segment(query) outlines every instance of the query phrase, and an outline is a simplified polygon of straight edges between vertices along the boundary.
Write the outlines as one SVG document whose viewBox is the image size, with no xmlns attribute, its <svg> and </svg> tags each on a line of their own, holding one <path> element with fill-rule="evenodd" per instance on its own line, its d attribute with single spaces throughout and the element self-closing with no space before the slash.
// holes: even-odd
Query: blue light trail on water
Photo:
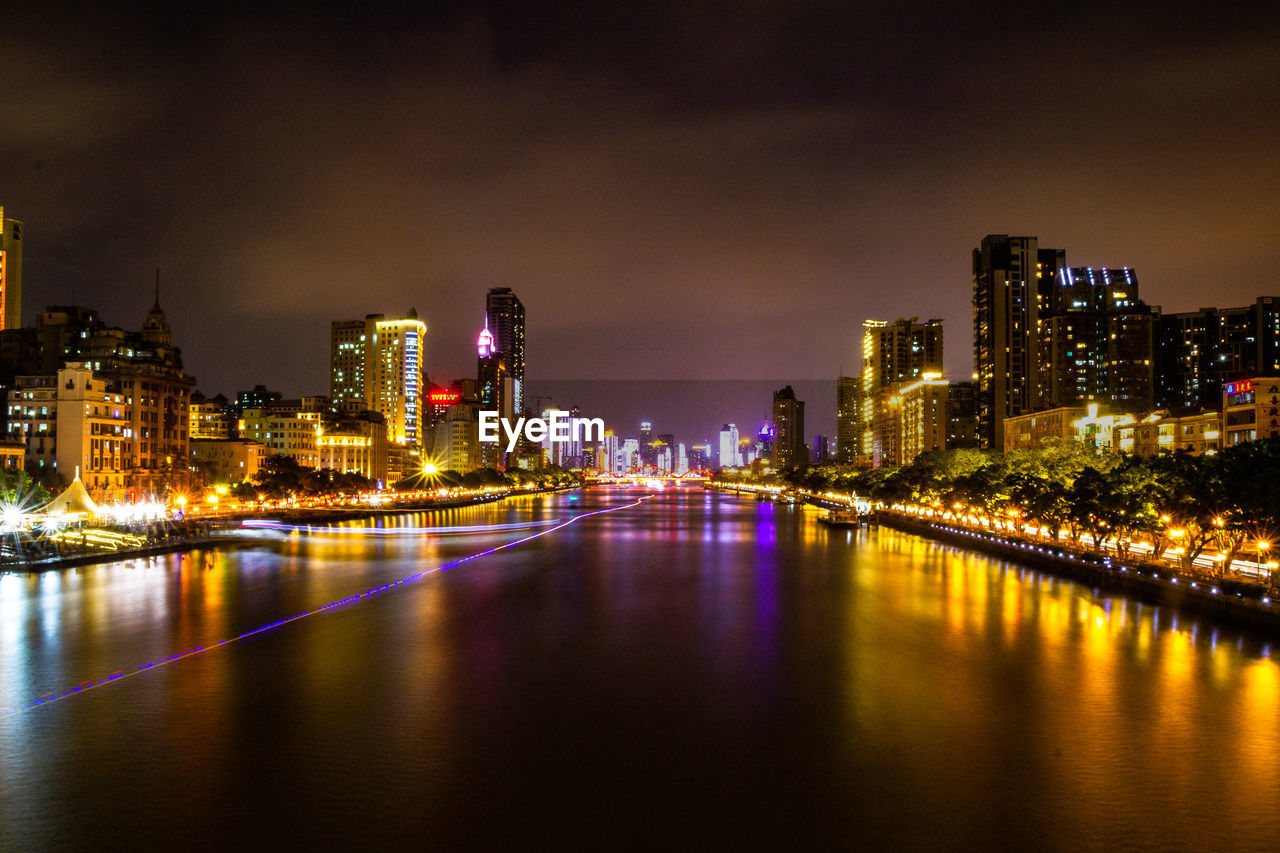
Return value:
<svg viewBox="0 0 1280 853">
<path fill-rule="evenodd" d="M 318 527 L 303 525 L 289 525 L 275 520 L 249 520 L 242 523 L 242 528 L 258 530 L 268 530 L 280 532 L 293 532 L 320 535 L 325 534 L 347 536 L 353 535 L 386 536 L 478 534 L 496 532 L 507 532 L 557 524 L 559 519 L 519 522 L 488 525 L 364 528 Z"/>
<path fill-rule="evenodd" d="M 553 526 L 524 537 L 405 577 L 297 614 L 277 620 L 207 646 L 199 646 L 146 663 L 129 672 L 118 670 L 98 681 L 87 681 L 60 693 L 48 693 L 15 708 L 5 708 L 0 713 L 8 716 L 63 700 L 113 682 L 209 651 L 324 612 L 363 601 L 417 581 L 432 574 L 451 569 L 506 549 L 512 548 L 557 531 L 585 518 L 637 506 L 650 496 L 645 496 L 629 504 L 592 511 L 571 517 L 564 521 L 552 520 Z M 511 525 L 485 525 L 491 530 L 495 528 L 511 530 Z M 517 526 L 526 528 L 533 525 L 525 523 Z"/>
</svg>

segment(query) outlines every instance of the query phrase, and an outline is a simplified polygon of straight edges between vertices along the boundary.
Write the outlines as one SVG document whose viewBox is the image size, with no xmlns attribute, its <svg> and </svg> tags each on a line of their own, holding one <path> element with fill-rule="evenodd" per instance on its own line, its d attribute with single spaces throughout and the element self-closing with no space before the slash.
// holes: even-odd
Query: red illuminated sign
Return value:
<svg viewBox="0 0 1280 853">
<path fill-rule="evenodd" d="M 1242 381 L 1231 383 L 1227 383 L 1224 387 L 1226 394 L 1231 395 L 1247 393 L 1253 390 L 1252 380 L 1242 380 Z"/>
<path fill-rule="evenodd" d="M 446 390 L 442 391 L 433 391 L 429 393 L 428 397 L 431 404 L 435 406 L 444 406 L 453 405 L 459 402 L 462 398 L 462 392 L 457 390 Z"/>
</svg>

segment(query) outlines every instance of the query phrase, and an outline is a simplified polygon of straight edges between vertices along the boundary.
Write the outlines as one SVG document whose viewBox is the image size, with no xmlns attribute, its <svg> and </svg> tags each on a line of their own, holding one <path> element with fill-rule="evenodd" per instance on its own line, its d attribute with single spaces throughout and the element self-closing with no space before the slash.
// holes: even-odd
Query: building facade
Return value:
<svg viewBox="0 0 1280 853">
<path fill-rule="evenodd" d="M 17 329 L 22 327 L 22 266 L 23 224 L 20 220 L 5 218 L 4 207 L 0 205 L 0 329 Z"/>
<path fill-rule="evenodd" d="M 1235 308 L 1202 308 L 1196 311 L 1165 314 L 1159 318 L 1157 329 L 1157 404 L 1163 408 L 1195 407 L 1220 410 L 1224 385 L 1257 376 L 1280 375 L 1280 297 L 1260 297 L 1251 305 Z"/>
<path fill-rule="evenodd" d="M 1065 266 L 1065 251 L 1040 248 L 1036 236 L 987 235 L 973 253 L 974 360 L 980 447 L 998 449 L 1004 445 L 1004 427 L 1006 419 L 1032 411 L 1041 404 L 1040 369 L 1041 307 L 1048 314 L 1052 298 L 1051 287 L 1056 270 Z"/>
</svg>

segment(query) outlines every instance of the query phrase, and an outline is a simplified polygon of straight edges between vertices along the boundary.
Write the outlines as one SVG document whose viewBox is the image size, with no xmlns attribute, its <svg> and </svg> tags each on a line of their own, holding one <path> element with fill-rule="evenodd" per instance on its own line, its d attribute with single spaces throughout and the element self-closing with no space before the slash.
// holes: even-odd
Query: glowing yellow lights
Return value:
<svg viewBox="0 0 1280 853">
<path fill-rule="evenodd" d="M 439 469 L 435 463 L 429 461 L 422 464 L 422 473 L 428 476 L 438 474 Z"/>
</svg>

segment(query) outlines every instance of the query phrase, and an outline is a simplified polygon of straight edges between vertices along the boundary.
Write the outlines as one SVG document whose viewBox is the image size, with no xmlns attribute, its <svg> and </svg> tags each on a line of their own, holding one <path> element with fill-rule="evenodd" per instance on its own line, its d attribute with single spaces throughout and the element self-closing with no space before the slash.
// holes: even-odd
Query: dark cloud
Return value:
<svg viewBox="0 0 1280 853">
<path fill-rule="evenodd" d="M 0 99 L 0 204 L 26 221 L 26 314 L 73 297 L 133 326 L 149 306 L 152 269 L 164 269 L 165 303 L 191 370 L 210 393 L 266 382 L 294 394 L 326 389 L 329 319 L 416 307 L 431 327 L 427 366 L 439 380 L 469 373 L 485 287 L 513 286 L 529 308 L 529 370 L 542 377 L 824 377 L 855 368 L 863 318 L 945 317 L 950 371 L 970 370 L 969 251 L 985 232 L 1029 232 L 1067 250 L 1070 263 L 1136 266 L 1146 299 L 1170 309 L 1243 302 L 1276 289 L 1275 199 L 1280 179 L 1280 28 L 1272 5 L 1201 8 L 1180 18 L 1161 5 L 830 3 L 673 3 L 447 3 L 393 12 L 352 4 L 300 4 L 265 17 L 255 6 L 211 4 L 197 18 L 169 3 L 136 13 L 20 14 L 0 37 L 6 96 Z"/>
</svg>

